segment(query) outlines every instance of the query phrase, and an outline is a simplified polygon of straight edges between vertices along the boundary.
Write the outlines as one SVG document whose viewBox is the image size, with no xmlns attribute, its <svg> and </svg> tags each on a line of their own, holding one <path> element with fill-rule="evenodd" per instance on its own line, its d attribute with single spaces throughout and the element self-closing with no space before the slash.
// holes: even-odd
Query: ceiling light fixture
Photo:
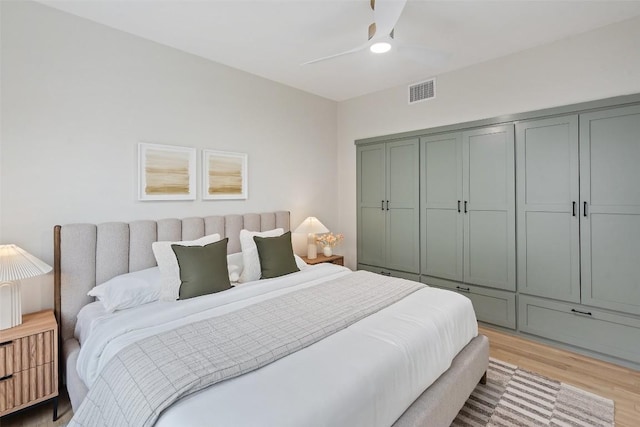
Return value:
<svg viewBox="0 0 640 427">
<path fill-rule="evenodd" d="M 385 41 L 380 41 L 382 42 L 377 42 L 371 45 L 370 47 L 370 51 L 377 54 L 381 53 L 385 53 L 389 51 L 392 47 L 390 43 Z"/>
</svg>

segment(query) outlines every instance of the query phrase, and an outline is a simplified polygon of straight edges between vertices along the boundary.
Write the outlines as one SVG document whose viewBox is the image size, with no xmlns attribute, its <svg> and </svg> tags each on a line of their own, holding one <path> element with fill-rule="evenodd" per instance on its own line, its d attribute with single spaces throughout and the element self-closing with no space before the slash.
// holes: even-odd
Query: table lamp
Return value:
<svg viewBox="0 0 640 427">
<path fill-rule="evenodd" d="M 304 233 L 308 235 L 308 246 L 307 259 L 313 259 L 317 258 L 317 252 L 316 233 L 326 233 L 330 231 L 316 218 L 314 217 L 308 217 L 293 231 L 296 233 Z"/>
<path fill-rule="evenodd" d="M 20 286 L 20 280 L 45 274 L 51 271 L 52 267 L 15 245 L 11 244 L 0 245 L 0 330 L 9 328 L 20 325 L 22 321 L 21 299 Z"/>
</svg>

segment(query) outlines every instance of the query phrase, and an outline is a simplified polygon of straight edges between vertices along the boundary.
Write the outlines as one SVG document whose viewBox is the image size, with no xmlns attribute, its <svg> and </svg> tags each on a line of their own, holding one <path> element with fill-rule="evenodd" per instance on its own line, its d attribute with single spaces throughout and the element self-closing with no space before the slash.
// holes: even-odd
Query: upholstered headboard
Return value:
<svg viewBox="0 0 640 427">
<path fill-rule="evenodd" d="M 60 327 L 61 342 L 73 337 L 77 314 L 83 306 L 94 300 L 86 294 L 91 288 L 118 275 L 153 267 L 156 263 L 152 250 L 152 243 L 156 241 L 169 241 L 192 240 L 211 234 L 216 233 L 229 238 L 228 253 L 240 252 L 239 232 L 243 229 L 254 231 L 263 231 L 279 228 L 290 230 L 290 214 L 284 210 L 270 213 L 199 217 L 180 219 L 142 220 L 129 223 L 117 222 L 98 224 L 73 224 L 54 227 L 54 253 L 55 311 Z"/>
</svg>

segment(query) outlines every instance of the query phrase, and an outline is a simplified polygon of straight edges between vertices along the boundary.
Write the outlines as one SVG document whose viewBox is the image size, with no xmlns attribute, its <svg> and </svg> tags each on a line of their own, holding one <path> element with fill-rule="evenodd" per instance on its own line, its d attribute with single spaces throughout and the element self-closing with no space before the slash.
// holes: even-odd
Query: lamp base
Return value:
<svg viewBox="0 0 640 427">
<path fill-rule="evenodd" d="M 11 328 L 20 325 L 22 322 L 20 281 L 14 281 L 12 282 L 5 282 L 0 284 L 0 330 Z"/>
<path fill-rule="evenodd" d="M 308 241 L 307 258 L 310 259 L 316 259 L 317 257 L 317 246 L 316 237 L 314 233 L 309 233 L 308 236 Z"/>
</svg>

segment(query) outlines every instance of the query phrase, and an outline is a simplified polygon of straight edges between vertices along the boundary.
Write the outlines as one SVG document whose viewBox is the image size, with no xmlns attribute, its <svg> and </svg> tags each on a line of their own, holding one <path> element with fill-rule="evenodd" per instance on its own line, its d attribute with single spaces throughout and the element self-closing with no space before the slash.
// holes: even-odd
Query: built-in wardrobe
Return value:
<svg viewBox="0 0 640 427">
<path fill-rule="evenodd" d="M 419 280 L 428 285 L 453 290 L 471 298 L 478 320 L 632 366 L 640 368 L 640 94 L 500 118 L 357 141 L 358 268 Z M 399 234 L 395 236 L 392 216 L 386 205 L 388 198 L 391 207 L 395 198 L 412 207 L 397 221 Z M 379 149 L 385 159 L 376 159 L 381 176 L 371 173 L 371 149 Z M 396 145 L 411 148 L 393 164 L 390 153 Z M 401 182 L 390 190 L 395 171 L 400 171 Z M 378 220 L 371 220 L 374 204 L 378 211 Z"/>
</svg>

